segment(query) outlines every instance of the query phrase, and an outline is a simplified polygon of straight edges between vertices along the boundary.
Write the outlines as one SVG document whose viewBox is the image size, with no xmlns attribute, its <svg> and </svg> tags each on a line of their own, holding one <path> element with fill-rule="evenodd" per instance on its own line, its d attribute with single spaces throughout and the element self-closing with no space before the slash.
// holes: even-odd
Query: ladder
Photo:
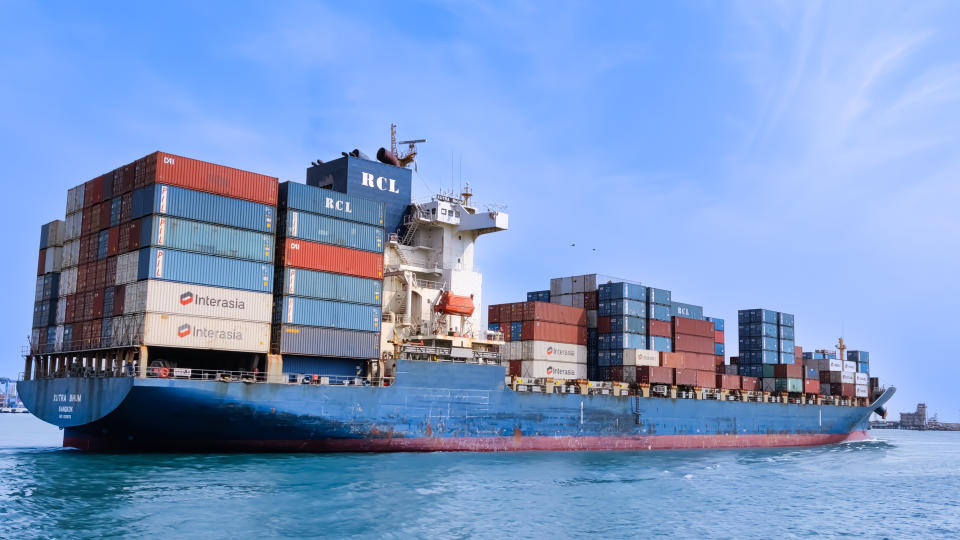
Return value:
<svg viewBox="0 0 960 540">
<path fill-rule="evenodd" d="M 419 221 L 422 215 L 422 207 L 417 203 L 412 203 L 410 213 L 404 218 L 404 231 L 402 236 L 400 239 L 400 244 L 405 245 L 411 245 L 414 235 L 417 230 Z"/>
</svg>

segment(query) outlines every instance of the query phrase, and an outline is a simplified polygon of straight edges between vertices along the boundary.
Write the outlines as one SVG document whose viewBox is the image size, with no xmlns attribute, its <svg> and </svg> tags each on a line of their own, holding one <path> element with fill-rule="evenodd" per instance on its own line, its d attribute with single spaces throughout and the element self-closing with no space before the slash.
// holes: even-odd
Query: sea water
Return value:
<svg viewBox="0 0 960 540">
<path fill-rule="evenodd" d="M 0 538 L 101 538 L 105 537 L 230 538 L 328 537 L 333 538 L 621 538 L 657 535 L 705 538 L 831 537 L 908 538 L 960 537 L 960 432 L 871 431 L 874 440 L 812 448 L 700 451 L 368 454 L 91 454 L 59 448 L 61 432 L 29 415 L 0 414 Z"/>
</svg>

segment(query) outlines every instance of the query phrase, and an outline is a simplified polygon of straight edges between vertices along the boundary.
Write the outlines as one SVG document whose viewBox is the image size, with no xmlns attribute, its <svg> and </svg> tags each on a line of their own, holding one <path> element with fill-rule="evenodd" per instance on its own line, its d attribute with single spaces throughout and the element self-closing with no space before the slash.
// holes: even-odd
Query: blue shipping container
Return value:
<svg viewBox="0 0 960 540">
<path fill-rule="evenodd" d="M 618 316 L 610 316 L 610 333 L 625 333 L 646 334 L 647 330 L 647 321 L 644 317 Z"/>
<path fill-rule="evenodd" d="M 796 362 L 795 358 L 795 354 L 792 352 L 786 353 L 788 352 L 780 352 L 779 355 L 779 364 L 793 364 Z"/>
<path fill-rule="evenodd" d="M 379 280 L 286 267 L 278 269 L 278 286 L 274 293 L 278 295 L 298 296 L 380 306 L 382 298 L 382 282 Z"/>
<path fill-rule="evenodd" d="M 598 303 L 598 315 L 603 316 L 628 316 L 646 318 L 646 303 L 641 301 L 624 299 L 617 299 L 604 301 Z"/>
<path fill-rule="evenodd" d="M 98 233 L 97 256 L 97 260 L 106 258 L 108 254 L 109 242 L 109 230 L 103 230 Z"/>
<path fill-rule="evenodd" d="M 672 352 L 672 340 L 671 338 L 656 336 L 651 336 L 649 339 L 649 349 L 651 350 L 663 352 Z"/>
<path fill-rule="evenodd" d="M 804 374 L 804 378 L 809 379 L 819 379 L 819 370 L 815 368 L 811 368 L 807 367 L 809 368 L 805 368 Z"/>
<path fill-rule="evenodd" d="M 351 358 L 374 359 L 379 357 L 379 345 L 380 335 L 376 332 L 371 332 L 304 326 L 282 325 L 273 325 L 272 350 L 276 353 Z M 288 372 L 285 356 L 283 372 Z"/>
<path fill-rule="evenodd" d="M 271 263 L 274 259 L 274 249 L 275 237 L 271 234 L 163 216 L 152 215 L 142 219 L 140 231 L 140 247 L 153 246 L 200 253 L 221 257 L 227 257 Z"/>
<path fill-rule="evenodd" d="M 739 335 L 747 337 L 767 337 L 778 338 L 778 328 L 776 324 L 760 323 L 752 323 L 748 324 L 743 324 L 739 325 Z"/>
<path fill-rule="evenodd" d="M 516 321 L 510 323 L 510 341 L 522 341 L 522 322 Z"/>
<path fill-rule="evenodd" d="M 652 304 L 648 304 L 648 318 L 651 319 L 671 322 L 671 310 L 669 306 L 658 304 Z"/>
<path fill-rule="evenodd" d="M 380 330 L 381 311 L 379 307 L 370 306 L 299 297 L 284 296 L 274 307 L 275 314 L 274 323 L 289 324 L 300 326 L 311 326 L 375 332 Z"/>
<path fill-rule="evenodd" d="M 795 326 L 794 321 L 794 315 L 780 312 L 778 315 L 778 324 L 782 326 L 793 327 Z"/>
<path fill-rule="evenodd" d="M 777 351 L 741 351 L 739 355 L 739 363 L 744 364 L 777 364 L 779 359 Z"/>
<path fill-rule="evenodd" d="M 780 339 L 794 340 L 795 336 L 795 332 L 793 327 L 778 326 L 778 331 Z"/>
<path fill-rule="evenodd" d="M 667 290 L 648 287 L 646 293 L 648 302 L 667 306 L 667 307 L 671 306 L 672 300 L 672 296 L 671 291 Z"/>
<path fill-rule="evenodd" d="M 609 333 L 599 335 L 599 341 L 598 345 L 601 350 L 618 349 L 632 348 L 643 349 L 647 349 L 647 337 L 644 335 L 629 333 Z"/>
<path fill-rule="evenodd" d="M 382 202 L 344 194 L 334 190 L 320 188 L 296 182 L 287 181 L 279 183 L 279 199 L 281 208 L 304 211 L 375 226 L 380 228 L 384 227 L 384 206 Z"/>
<path fill-rule="evenodd" d="M 725 354 L 724 349 L 725 351 L 724 344 L 722 343 L 715 343 L 715 355 L 723 355 Z"/>
<path fill-rule="evenodd" d="M 790 339 L 780 339 L 779 342 L 779 350 L 783 352 L 787 352 L 794 353 L 795 349 L 795 344 L 794 340 Z"/>
<path fill-rule="evenodd" d="M 869 364 L 867 363 L 859 363 L 858 366 L 858 372 L 861 373 L 865 374 L 869 374 Z"/>
<path fill-rule="evenodd" d="M 763 364 L 738 364 L 738 372 L 740 376 L 753 377 L 758 377 L 758 378 L 763 376 Z"/>
<path fill-rule="evenodd" d="M 160 248 L 148 248 L 139 250 L 138 269 L 138 280 L 155 279 L 263 292 L 270 292 L 273 288 L 273 266 L 268 264 Z"/>
<path fill-rule="evenodd" d="M 332 189 L 338 192 L 384 203 L 384 228 L 388 235 L 397 231 L 412 199 L 412 170 L 350 156 L 341 158 L 308 168 L 307 173 L 307 185 Z"/>
<path fill-rule="evenodd" d="M 110 227 L 116 226 L 120 224 L 122 213 L 122 197 L 116 197 L 111 200 L 110 221 Z"/>
<path fill-rule="evenodd" d="M 272 233 L 275 231 L 275 210 L 273 206 L 165 185 L 154 185 L 135 191 L 133 197 L 133 219 L 139 218 L 151 214 L 159 214 L 232 227 Z"/>
<path fill-rule="evenodd" d="M 115 287 L 111 286 L 106 288 L 105 289 L 103 295 L 103 308 L 102 313 L 104 317 L 105 322 L 112 314 L 114 305 L 115 295 Z"/>
<path fill-rule="evenodd" d="M 550 290 L 543 290 L 541 291 L 532 291 L 527 293 L 527 301 L 531 301 L 550 302 Z"/>
<path fill-rule="evenodd" d="M 598 300 L 602 301 L 620 299 L 629 299 L 633 300 L 646 301 L 646 287 L 639 284 L 624 282 L 618 282 L 614 283 L 606 283 L 598 285 Z"/>
<path fill-rule="evenodd" d="M 327 216 L 323 216 L 307 212 L 290 210 L 281 215 L 281 225 L 289 238 L 296 238 L 326 244 L 379 253 L 383 252 L 384 233 L 381 228 L 369 225 L 347 221 Z"/>
<path fill-rule="evenodd" d="M 778 340 L 775 338 L 756 336 L 745 336 L 739 338 L 739 347 L 741 351 L 752 350 L 763 350 L 778 351 Z"/>
<path fill-rule="evenodd" d="M 42 225 L 41 228 L 40 242 L 39 249 L 45 249 L 48 247 L 49 239 L 49 232 L 50 224 L 48 223 Z"/>
<path fill-rule="evenodd" d="M 778 324 L 779 318 L 778 312 L 770 310 L 760 309 L 751 309 L 747 310 L 739 310 L 738 315 L 740 324 L 755 323 L 770 323 L 775 325 Z"/>
<path fill-rule="evenodd" d="M 671 316 L 676 316 L 693 319 L 702 320 L 703 318 L 703 307 L 695 305 L 676 302 L 671 302 Z"/>
<path fill-rule="evenodd" d="M 851 350 L 847 352 L 847 359 L 849 360 L 861 362 L 869 362 L 869 354 L 867 351 Z"/>
</svg>

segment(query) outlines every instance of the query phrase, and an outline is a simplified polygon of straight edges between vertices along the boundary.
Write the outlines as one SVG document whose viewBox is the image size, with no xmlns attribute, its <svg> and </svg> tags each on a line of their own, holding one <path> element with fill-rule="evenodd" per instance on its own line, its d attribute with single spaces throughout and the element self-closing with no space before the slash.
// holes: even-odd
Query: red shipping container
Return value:
<svg viewBox="0 0 960 540">
<path fill-rule="evenodd" d="M 550 341 L 579 345 L 587 345 L 587 336 L 586 327 L 539 321 L 524 321 L 522 327 L 522 335 L 524 340 Z"/>
<path fill-rule="evenodd" d="M 141 224 L 142 220 L 135 221 L 121 224 L 118 229 L 118 255 L 139 249 L 140 233 Z"/>
<path fill-rule="evenodd" d="M 499 325 L 500 331 L 503 335 L 504 341 L 511 341 L 511 324 L 508 322 L 500 322 Z"/>
<path fill-rule="evenodd" d="M 108 229 L 110 225 L 111 201 L 108 201 L 100 204 L 100 230 Z"/>
<path fill-rule="evenodd" d="M 42 249 L 39 251 L 38 262 L 37 275 L 43 275 L 45 269 L 46 249 Z"/>
<path fill-rule="evenodd" d="M 572 325 L 586 325 L 586 310 L 583 308 L 571 307 L 558 304 L 553 304 L 544 302 L 531 301 L 520 303 L 520 309 L 523 321 L 537 320 Z"/>
<path fill-rule="evenodd" d="M 673 385 L 674 381 L 675 369 L 668 367 L 644 366 L 636 367 L 637 371 L 637 381 L 642 384 L 662 384 Z"/>
<path fill-rule="evenodd" d="M 520 377 L 522 372 L 521 360 L 510 360 L 509 363 L 509 371 L 508 375 L 513 376 Z"/>
<path fill-rule="evenodd" d="M 109 201 L 113 196 L 113 184 L 115 172 L 111 171 L 103 175 L 102 176 L 102 188 L 101 201 Z"/>
<path fill-rule="evenodd" d="M 701 353 L 682 352 L 684 366 L 682 367 L 714 372 L 716 367 L 714 355 Z"/>
<path fill-rule="evenodd" d="M 278 182 L 277 178 L 161 152 L 156 152 L 136 161 L 135 189 L 155 184 L 165 184 L 277 206 Z"/>
<path fill-rule="evenodd" d="M 511 304 L 500 304 L 500 322 L 502 323 L 506 322 L 510 322 L 510 316 Z"/>
<path fill-rule="evenodd" d="M 689 386 L 697 386 L 698 380 L 697 375 L 700 371 L 692 369 L 679 369 L 675 369 L 675 377 L 676 385 Z M 710 375 L 713 376 L 712 372 Z"/>
<path fill-rule="evenodd" d="M 375 279 L 383 279 L 383 255 L 376 253 L 305 241 L 297 239 L 286 239 L 283 252 L 281 254 L 281 265 L 302 268 L 324 272 L 329 272 Z"/>
<path fill-rule="evenodd" d="M 90 233 L 90 230 L 93 223 L 93 207 L 87 207 L 82 210 L 81 215 L 81 235 L 86 235 Z"/>
<path fill-rule="evenodd" d="M 774 366 L 774 374 L 776 378 L 803 378 L 804 374 L 803 366 L 800 364 L 781 364 Z"/>
<path fill-rule="evenodd" d="M 87 320 L 86 305 L 87 293 L 79 293 L 74 296 L 76 296 L 74 314 L 74 322 L 81 322 Z M 79 338 L 81 334 L 75 330 L 75 338 Z"/>
<path fill-rule="evenodd" d="M 725 343 L 725 338 L 724 331 L 720 330 L 718 331 L 714 331 L 714 342 L 717 343 Z"/>
<path fill-rule="evenodd" d="M 75 318 L 76 303 L 77 295 L 75 294 L 66 296 L 64 316 L 64 324 L 70 324 L 74 322 Z"/>
<path fill-rule="evenodd" d="M 715 364 L 719 366 L 725 365 L 725 359 L 723 355 L 715 355 Z"/>
<path fill-rule="evenodd" d="M 684 356 L 682 353 L 670 352 L 659 352 L 659 362 L 661 367 L 680 368 L 684 368 Z"/>
<path fill-rule="evenodd" d="M 726 374 L 726 366 L 722 364 L 720 364 L 715 366 L 715 372 L 718 374 Z"/>
<path fill-rule="evenodd" d="M 95 272 L 94 287 L 98 289 L 103 289 L 107 284 L 107 259 L 102 259 L 98 261 L 97 260 Z"/>
<path fill-rule="evenodd" d="M 739 390 L 741 387 L 741 383 L 740 376 L 734 375 L 718 374 L 716 377 L 716 387 L 719 388 L 729 390 Z"/>
<path fill-rule="evenodd" d="M 129 222 L 132 218 L 133 208 L 133 193 L 124 193 L 121 198 L 121 212 L 120 219 L 121 223 L 125 223 Z"/>
<path fill-rule="evenodd" d="M 813 379 L 804 379 L 804 394 L 819 394 L 820 390 L 820 381 Z"/>
<path fill-rule="evenodd" d="M 840 383 L 840 395 L 847 397 L 855 397 L 855 384 Z M 835 396 L 837 392 L 833 392 Z M 833 391 L 833 384 L 832 389 Z"/>
<path fill-rule="evenodd" d="M 676 334 L 673 340 L 673 350 L 677 352 L 689 352 L 707 354 L 711 356 L 711 365 L 713 362 L 713 358 L 715 351 L 715 347 L 712 336 L 710 337 L 698 336 L 682 334 Z"/>
<path fill-rule="evenodd" d="M 489 305 L 488 308 L 488 323 L 500 323 L 500 310 L 499 305 Z"/>
<path fill-rule="evenodd" d="M 733 365 L 738 365 L 739 361 L 739 358 L 734 356 L 730 357 L 730 364 Z"/>
<path fill-rule="evenodd" d="M 76 293 L 85 292 L 87 285 L 88 272 L 88 268 L 87 263 L 82 263 L 77 268 L 77 280 L 75 290 Z"/>
<path fill-rule="evenodd" d="M 48 331 L 48 327 L 42 327 L 39 331 L 38 340 L 37 345 L 33 349 L 34 351 L 39 352 L 46 352 L 46 346 Z"/>
<path fill-rule="evenodd" d="M 598 316 L 597 321 L 597 333 L 610 333 L 611 329 L 611 317 L 607 316 Z"/>
<path fill-rule="evenodd" d="M 113 309 L 110 315 L 114 316 L 118 316 L 122 315 L 125 305 L 125 299 L 126 285 L 119 285 L 115 287 L 113 306 Z"/>
<path fill-rule="evenodd" d="M 116 282 L 117 258 L 116 256 L 106 259 L 105 272 L 105 278 L 104 283 L 105 287 L 114 286 Z"/>
<path fill-rule="evenodd" d="M 666 337 L 670 338 L 672 335 L 671 322 L 649 319 L 648 322 L 648 334 L 651 336 Z"/>
<path fill-rule="evenodd" d="M 716 374 L 712 371 L 701 371 L 697 370 L 697 382 L 696 386 L 704 388 L 717 388 L 717 379 Z"/>
<path fill-rule="evenodd" d="M 88 234 L 97 234 L 101 228 L 102 204 L 98 203 L 89 208 L 90 221 L 89 225 Z M 86 221 L 85 217 L 83 221 Z"/>
<path fill-rule="evenodd" d="M 119 252 L 119 226 L 116 226 L 109 229 L 108 234 L 108 245 L 107 256 L 116 256 Z"/>
<path fill-rule="evenodd" d="M 745 391 L 760 391 L 762 387 L 760 379 L 756 377 L 751 377 L 741 376 L 741 389 Z"/>
<path fill-rule="evenodd" d="M 598 291 L 589 291 L 584 293 L 584 309 L 589 310 L 594 310 L 598 309 Z"/>
<path fill-rule="evenodd" d="M 516 302 L 510 304 L 510 322 L 520 322 L 524 320 L 524 302 Z"/>
<path fill-rule="evenodd" d="M 111 196 L 114 197 L 120 196 L 124 191 L 122 186 L 123 176 L 123 171 L 125 168 L 125 166 L 115 169 L 112 173 L 111 192 Z"/>
<path fill-rule="evenodd" d="M 798 346 L 794 346 L 795 363 L 802 364 L 802 347 Z"/>
<path fill-rule="evenodd" d="M 104 289 L 100 288 L 92 292 L 92 303 L 90 309 L 91 317 L 96 319 L 103 317 Z"/>
<path fill-rule="evenodd" d="M 84 184 L 84 196 L 83 207 L 85 208 L 90 207 L 102 201 L 102 195 L 103 175 L 92 180 L 88 181 Z M 84 221 L 86 221 L 86 216 L 84 216 Z"/>
<path fill-rule="evenodd" d="M 88 323 L 89 339 L 88 343 L 88 347 L 92 349 L 100 348 L 101 326 L 102 320 L 98 319 Z"/>
<path fill-rule="evenodd" d="M 712 344 L 715 331 L 713 322 L 674 316 L 673 319 L 673 335 L 683 334 L 693 336 L 700 336 L 708 338 Z"/>
</svg>

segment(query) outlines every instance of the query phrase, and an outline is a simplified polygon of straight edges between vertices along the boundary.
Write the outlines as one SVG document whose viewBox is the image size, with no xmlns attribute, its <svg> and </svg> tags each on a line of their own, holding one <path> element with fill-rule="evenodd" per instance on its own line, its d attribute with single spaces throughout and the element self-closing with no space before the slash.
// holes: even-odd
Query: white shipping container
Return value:
<svg viewBox="0 0 960 540">
<path fill-rule="evenodd" d="M 65 243 L 63 247 L 62 262 L 62 268 L 68 268 L 77 266 L 79 263 L 79 240 L 72 240 Z"/>
<path fill-rule="evenodd" d="M 125 290 L 124 307 L 124 314 L 139 313 L 143 312 L 177 314 L 224 319 L 270 323 L 272 319 L 273 294 L 155 280 L 145 280 L 127 286 Z"/>
<path fill-rule="evenodd" d="M 859 398 L 869 397 L 868 385 L 863 385 L 857 384 L 855 388 L 855 396 Z"/>
<path fill-rule="evenodd" d="M 67 196 L 66 215 L 82 209 L 84 196 L 84 184 L 68 189 Z"/>
<path fill-rule="evenodd" d="M 58 299 L 57 303 L 55 321 L 57 325 L 63 325 L 65 318 L 66 298 L 62 296 Z"/>
<path fill-rule="evenodd" d="M 820 371 L 843 371 L 843 361 L 836 359 L 821 359 Z"/>
<path fill-rule="evenodd" d="M 855 384 L 855 373 L 846 371 L 841 372 L 841 383 L 848 384 Z"/>
<path fill-rule="evenodd" d="M 628 371 L 625 367 L 642 366 L 659 366 L 659 354 L 657 351 L 642 349 L 623 349 L 623 357 L 624 373 Z"/>
<path fill-rule="evenodd" d="M 63 246 L 57 246 L 55 247 L 51 247 L 46 249 L 45 263 L 44 268 L 44 273 L 60 272 L 62 266 Z"/>
<path fill-rule="evenodd" d="M 560 362 L 580 364 L 586 364 L 587 358 L 587 353 L 586 346 L 544 341 L 521 341 L 523 342 L 516 342 L 521 344 L 521 354 L 520 359 L 526 361 L 531 360 Z"/>
<path fill-rule="evenodd" d="M 139 251 L 134 251 L 117 256 L 117 262 L 116 279 L 114 284 L 119 285 L 130 283 L 137 281 L 139 260 Z"/>
<path fill-rule="evenodd" d="M 867 374 L 857 372 L 859 373 L 855 373 L 855 384 L 860 385 L 867 385 L 869 381 L 869 378 Z"/>
<path fill-rule="evenodd" d="M 848 361 L 843 361 L 843 365 L 842 370 L 845 372 L 857 372 L 857 364 L 855 361 L 851 361 L 847 360 Z"/>
<path fill-rule="evenodd" d="M 551 278 L 550 283 L 550 289 L 551 297 L 558 296 L 561 294 L 562 284 L 562 278 Z"/>
<path fill-rule="evenodd" d="M 48 246 L 62 246 L 65 239 L 65 220 L 56 220 L 49 223 L 48 232 Z"/>
<path fill-rule="evenodd" d="M 563 294 L 555 297 L 551 295 L 551 303 L 553 303 L 571 307 L 573 307 L 573 294 Z"/>
<path fill-rule="evenodd" d="M 571 292 L 576 294 L 577 293 L 585 293 L 585 284 L 584 280 L 586 276 L 581 275 L 579 276 L 573 276 L 570 278 L 572 283 L 572 287 Z"/>
<path fill-rule="evenodd" d="M 55 332 L 55 351 L 63 351 L 64 326 L 63 325 L 57 325 Z"/>
<path fill-rule="evenodd" d="M 525 378 L 547 378 L 571 380 L 574 379 L 586 379 L 586 373 L 587 369 L 586 364 L 570 363 L 535 360 L 526 360 L 521 362 L 521 376 Z"/>
<path fill-rule="evenodd" d="M 78 267 L 73 267 L 65 270 L 60 274 L 58 296 L 62 297 L 76 293 Z"/>
<path fill-rule="evenodd" d="M 122 329 L 118 337 L 116 329 L 113 334 L 117 339 L 138 342 L 150 346 L 180 347 L 199 349 L 265 353 L 269 350 L 270 323 L 241 321 L 182 315 L 147 313 L 143 315 L 127 315 L 121 318 Z"/>
<path fill-rule="evenodd" d="M 67 215 L 65 221 L 63 237 L 65 242 L 73 239 L 77 239 L 81 236 L 82 216 L 82 212 L 78 211 Z"/>
<path fill-rule="evenodd" d="M 589 274 L 582 276 L 584 284 L 584 292 L 592 292 L 598 290 L 599 285 L 611 282 L 617 282 L 622 280 L 609 276 L 600 274 Z"/>
<path fill-rule="evenodd" d="M 560 280 L 560 287 L 558 293 L 560 295 L 573 293 L 573 286 L 572 277 L 561 277 Z"/>
</svg>

